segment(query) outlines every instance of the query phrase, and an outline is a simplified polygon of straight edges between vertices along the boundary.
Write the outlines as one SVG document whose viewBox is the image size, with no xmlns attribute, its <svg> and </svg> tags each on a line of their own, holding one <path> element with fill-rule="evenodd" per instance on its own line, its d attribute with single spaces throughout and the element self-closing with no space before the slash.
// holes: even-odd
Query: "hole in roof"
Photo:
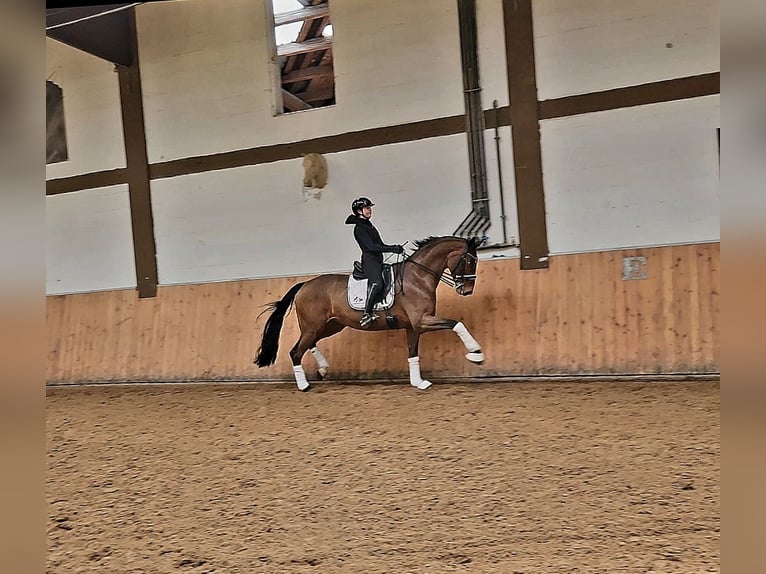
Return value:
<svg viewBox="0 0 766 574">
<path fill-rule="evenodd" d="M 296 41 L 304 22 L 294 22 L 296 23 L 286 24 L 275 28 L 275 37 L 277 46 L 294 42 Z M 272 0 L 273 13 L 276 15 L 301 9 L 305 7 L 297 0 Z"/>
</svg>

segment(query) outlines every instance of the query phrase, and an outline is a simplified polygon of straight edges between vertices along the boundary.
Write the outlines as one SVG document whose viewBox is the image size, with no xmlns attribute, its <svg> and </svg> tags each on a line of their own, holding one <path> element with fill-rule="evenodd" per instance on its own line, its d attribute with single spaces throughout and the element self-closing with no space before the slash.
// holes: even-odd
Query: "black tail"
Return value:
<svg viewBox="0 0 766 574">
<path fill-rule="evenodd" d="M 289 290 L 281 300 L 267 305 L 267 308 L 274 309 L 267 321 L 264 330 L 261 344 L 256 357 L 254 363 L 261 367 L 272 365 L 276 360 L 279 344 L 280 333 L 283 325 L 283 321 L 286 314 L 289 310 L 297 293 L 305 283 L 303 282 L 295 285 Z"/>
</svg>

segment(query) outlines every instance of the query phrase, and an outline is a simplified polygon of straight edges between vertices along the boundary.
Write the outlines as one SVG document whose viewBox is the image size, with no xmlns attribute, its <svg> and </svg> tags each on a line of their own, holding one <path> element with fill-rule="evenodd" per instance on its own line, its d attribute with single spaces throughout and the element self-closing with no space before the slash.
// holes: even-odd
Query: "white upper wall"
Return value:
<svg viewBox="0 0 766 574">
<path fill-rule="evenodd" d="M 277 144 L 464 113 L 457 7 L 456 0 L 329 0 L 333 23 L 337 106 L 273 117 L 265 0 L 186 0 L 141 4 L 137 9 L 149 162 Z M 374 220 L 389 243 L 453 232 L 470 210 L 470 183 L 466 135 L 457 135 L 328 154 L 329 182 L 320 200 L 303 201 L 301 159 L 151 181 L 160 282 L 165 284 L 346 271 L 359 253 L 344 219 L 354 196 L 370 195 L 378 205 Z M 717 152 L 715 134 L 720 100 L 717 96 L 545 121 L 542 125 L 543 162 L 549 241 L 553 253 L 719 240 Z M 538 82 L 542 99 L 718 70 L 717 3 L 711 1 L 651 0 L 534 0 Z M 126 186 L 48 197 L 49 220 L 48 293 L 60 293 L 136 286 Z M 48 178 L 125 167 L 117 81 L 112 65 L 47 39 L 48 75 L 63 88 L 70 161 L 47 167 Z M 483 107 L 508 105 L 502 0 L 476 0 Z M 510 127 L 499 129 L 508 240 L 518 237 Z M 490 244 L 502 241 L 497 157 L 493 130 L 485 131 L 485 146 L 492 221 Z"/>
<path fill-rule="evenodd" d="M 46 178 L 56 178 L 124 167 L 125 159 L 118 77 L 112 64 L 46 37 L 46 78 L 62 88 L 68 156 L 68 161 L 47 165 Z"/>
<path fill-rule="evenodd" d="M 476 12 L 478 43 L 479 69 L 483 109 L 491 109 L 493 100 L 497 100 L 499 107 L 509 105 L 507 68 L 505 54 L 505 41 L 504 20 L 502 0 L 476 0 Z"/>
<path fill-rule="evenodd" d="M 330 9 L 334 33 L 335 106 L 274 117 L 272 110 L 272 86 L 267 35 L 267 10 L 262 0 L 188 0 L 181 2 L 148 3 L 137 7 L 140 52 L 149 159 L 153 162 L 294 141 L 463 113 L 464 108 L 456 2 L 440 0 L 386 0 L 330 0 Z"/>
<path fill-rule="evenodd" d="M 353 238 L 352 227 L 344 224 L 352 200 L 359 195 L 370 196 L 376 204 L 373 220 L 386 243 L 401 243 L 431 235 L 449 235 L 470 211 L 470 188 L 465 135 L 457 135 L 326 155 L 329 181 L 320 198 L 305 201 L 301 192 L 302 164 L 300 159 L 160 180 L 153 183 L 153 199 L 160 280 L 163 284 L 350 271 L 353 260 L 359 258 L 359 250 Z"/>
<path fill-rule="evenodd" d="M 549 245 L 552 254 L 644 246 L 720 241 L 719 159 L 716 127 L 719 128 L 720 95 L 697 99 L 650 105 L 546 121 L 541 126 L 543 168 Z"/>
<path fill-rule="evenodd" d="M 60 294 L 136 287 L 136 280 L 129 201 L 127 184 L 46 197 L 47 234 L 46 251 L 46 294 Z"/>
<path fill-rule="evenodd" d="M 533 0 L 534 33 L 538 95 L 541 100 L 718 71 L 720 71 L 719 0 Z"/>
</svg>

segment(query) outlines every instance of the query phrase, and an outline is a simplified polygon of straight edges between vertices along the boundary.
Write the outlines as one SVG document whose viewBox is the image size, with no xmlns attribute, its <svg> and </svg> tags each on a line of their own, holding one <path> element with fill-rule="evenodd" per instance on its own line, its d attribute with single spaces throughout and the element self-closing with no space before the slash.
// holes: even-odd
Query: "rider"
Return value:
<svg viewBox="0 0 766 574">
<path fill-rule="evenodd" d="M 368 198 L 360 196 L 351 203 L 352 214 L 347 217 L 345 224 L 354 224 L 354 236 L 362 251 L 361 262 L 365 274 L 368 280 L 367 299 L 364 312 L 360 322 L 361 327 L 366 327 L 378 318 L 372 313 L 374 306 L 383 296 L 383 279 L 382 275 L 383 253 L 389 252 L 399 254 L 404 253 L 404 248 L 400 245 L 390 245 L 383 243 L 378 231 L 371 222 L 373 202 Z"/>
</svg>

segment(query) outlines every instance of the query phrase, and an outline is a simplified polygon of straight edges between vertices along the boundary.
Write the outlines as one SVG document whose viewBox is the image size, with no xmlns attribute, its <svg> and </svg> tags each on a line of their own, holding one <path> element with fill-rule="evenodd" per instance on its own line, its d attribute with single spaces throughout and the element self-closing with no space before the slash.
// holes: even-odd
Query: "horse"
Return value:
<svg viewBox="0 0 766 574">
<path fill-rule="evenodd" d="M 308 350 L 317 362 L 319 379 L 324 379 L 329 368 L 328 361 L 317 347 L 317 342 L 338 333 L 347 327 L 367 331 L 395 329 L 406 330 L 410 384 L 417 389 L 424 390 L 432 385 L 421 377 L 418 349 L 421 335 L 427 332 L 450 329 L 456 333 L 468 352 L 465 356 L 470 362 L 482 364 L 484 357 L 481 347 L 461 321 L 436 316 L 436 292 L 439 282 L 443 281 L 454 287 L 460 296 L 470 296 L 474 291 L 478 261 L 477 248 L 482 243 L 480 239 L 449 236 L 431 237 L 414 242 L 416 248 L 406 259 L 392 265 L 394 280 L 391 288 L 395 290 L 393 306 L 385 312 L 385 320 L 381 317 L 370 326 L 363 328 L 358 325 L 363 311 L 354 310 L 349 304 L 347 297 L 348 274 L 325 274 L 295 285 L 278 301 L 266 305 L 264 311 L 273 310 L 265 324 L 260 347 L 253 362 L 260 367 L 272 365 L 276 361 L 280 334 L 285 316 L 294 303 L 300 331 L 299 339 L 289 352 L 298 390 L 305 391 L 311 388 L 301 364 L 304 355 Z M 444 276 L 445 269 L 449 271 L 451 280 Z"/>
</svg>

